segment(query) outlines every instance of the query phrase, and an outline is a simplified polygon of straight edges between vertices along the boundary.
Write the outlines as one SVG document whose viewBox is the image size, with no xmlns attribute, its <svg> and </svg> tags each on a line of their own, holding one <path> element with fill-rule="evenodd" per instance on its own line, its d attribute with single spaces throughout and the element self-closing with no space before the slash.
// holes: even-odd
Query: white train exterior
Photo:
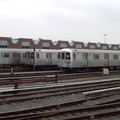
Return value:
<svg viewBox="0 0 120 120">
<path fill-rule="evenodd" d="M 35 50 L 28 52 L 26 52 L 27 56 L 25 63 L 26 66 L 38 68 L 40 69 L 53 67 L 57 67 L 58 60 L 57 55 L 59 51 L 60 50 L 56 50 L 44 49 L 35 49 Z"/>
<path fill-rule="evenodd" d="M 95 68 L 93 69 L 98 68 L 96 69 L 103 68 L 115 68 L 120 67 L 120 51 L 106 50 L 99 50 L 83 49 L 62 49 L 58 54 L 58 67 L 63 68 L 61 69 L 72 70 L 78 70 L 86 68 Z"/>
</svg>

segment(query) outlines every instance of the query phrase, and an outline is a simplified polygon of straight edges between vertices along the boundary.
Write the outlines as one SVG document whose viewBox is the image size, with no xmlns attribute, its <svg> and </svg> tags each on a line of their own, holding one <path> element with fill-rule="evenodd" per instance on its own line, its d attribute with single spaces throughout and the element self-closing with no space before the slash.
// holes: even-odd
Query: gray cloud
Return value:
<svg viewBox="0 0 120 120">
<path fill-rule="evenodd" d="M 64 40 L 77 40 L 85 42 L 103 42 L 103 34 L 106 33 L 107 35 L 107 42 L 112 43 L 120 43 L 119 41 L 120 37 L 119 35 L 120 27 L 120 19 L 119 15 L 120 7 L 120 1 L 118 0 L 73 0 L 23 0 L 18 0 L 16 3 L 16 0 L 7 0 L 3 1 L 0 0 L 0 24 L 1 28 L 0 30 L 1 36 L 25 37 L 38 38 L 45 38 L 55 40 L 63 39 Z"/>
</svg>

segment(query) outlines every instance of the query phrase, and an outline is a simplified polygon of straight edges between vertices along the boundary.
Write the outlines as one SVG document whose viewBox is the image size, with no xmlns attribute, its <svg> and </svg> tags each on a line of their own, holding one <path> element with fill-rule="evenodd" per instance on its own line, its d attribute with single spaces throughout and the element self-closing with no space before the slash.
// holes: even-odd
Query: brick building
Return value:
<svg viewBox="0 0 120 120">
<path fill-rule="evenodd" d="M 41 49 L 55 49 L 70 48 L 85 49 L 99 49 L 103 50 L 101 49 L 106 50 L 120 50 L 120 45 L 118 44 L 114 44 L 98 43 L 90 43 L 92 42 L 87 43 L 75 41 L 70 42 L 66 41 L 60 41 L 62 40 L 55 41 L 53 42 L 52 40 L 42 39 L 35 40 L 28 38 L 22 38 L 14 39 L 10 37 L 0 37 L 0 48 L 16 48 L 21 49 L 19 48 L 28 49 L 34 49 L 32 48 Z"/>
</svg>

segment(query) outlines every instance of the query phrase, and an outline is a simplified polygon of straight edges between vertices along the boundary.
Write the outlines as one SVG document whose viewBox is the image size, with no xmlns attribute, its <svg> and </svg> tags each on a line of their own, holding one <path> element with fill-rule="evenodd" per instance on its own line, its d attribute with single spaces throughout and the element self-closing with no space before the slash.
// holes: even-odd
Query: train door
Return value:
<svg viewBox="0 0 120 120">
<path fill-rule="evenodd" d="M 82 53 L 82 65 L 84 66 L 88 66 L 88 53 Z"/>
<path fill-rule="evenodd" d="M 13 52 L 12 55 L 12 64 L 16 64 L 14 65 L 20 64 L 20 54 L 16 52 Z"/>
<path fill-rule="evenodd" d="M 25 60 L 25 64 L 28 64 L 28 52 L 25 52 L 24 54 Z"/>
<path fill-rule="evenodd" d="M 109 54 L 108 53 L 104 53 L 104 64 L 105 66 L 109 65 Z"/>
<path fill-rule="evenodd" d="M 58 55 L 58 66 L 61 66 L 59 67 L 63 66 L 64 67 L 66 63 L 65 62 L 65 53 L 61 52 L 59 52 Z"/>
<path fill-rule="evenodd" d="M 46 53 L 47 64 L 50 65 L 52 64 L 52 53 Z"/>
</svg>

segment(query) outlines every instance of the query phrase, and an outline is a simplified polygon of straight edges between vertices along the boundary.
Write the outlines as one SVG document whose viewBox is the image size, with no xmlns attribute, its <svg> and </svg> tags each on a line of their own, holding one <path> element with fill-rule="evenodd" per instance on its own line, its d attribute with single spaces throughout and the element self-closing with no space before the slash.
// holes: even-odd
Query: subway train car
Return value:
<svg viewBox="0 0 120 120">
<path fill-rule="evenodd" d="M 33 67 L 37 70 L 38 69 L 47 69 L 56 68 L 57 66 L 57 64 L 58 60 L 57 55 L 59 51 L 60 50 L 56 50 L 44 49 L 34 49 L 36 50 L 31 50 L 33 51 L 26 52 L 26 56 L 28 56 L 26 58 L 25 65 L 28 67 L 34 68 Z"/>
<path fill-rule="evenodd" d="M 0 49 L 0 68 L 12 66 L 20 64 L 20 52 L 18 51 L 15 50 L 17 49 L 8 49 L 4 48 L 6 49 Z"/>
<path fill-rule="evenodd" d="M 24 57 L 26 57 L 25 54 L 27 51 L 30 51 L 30 49 L 15 49 L 7 48 L 9 49 L 5 48 L 3 49 L 2 47 L 0 50 L 0 68 L 2 68 L 14 66 L 24 66 L 26 58 Z"/>
<path fill-rule="evenodd" d="M 97 70 L 103 68 L 107 68 L 111 69 L 116 68 L 120 68 L 120 51 L 110 50 L 99 50 L 83 49 L 61 49 L 59 53 L 58 54 L 58 67 L 62 68 L 60 69 L 65 69 L 67 71 L 75 72 L 81 70 L 85 69 L 87 70 L 91 70 L 89 69 L 95 70 L 95 69 Z"/>
<path fill-rule="evenodd" d="M 24 67 L 26 59 L 27 55 L 26 57 L 26 52 L 29 52 L 34 50 L 32 49 L 11 49 L 14 50 L 19 53 L 19 61 L 18 65 L 23 66 Z"/>
</svg>

